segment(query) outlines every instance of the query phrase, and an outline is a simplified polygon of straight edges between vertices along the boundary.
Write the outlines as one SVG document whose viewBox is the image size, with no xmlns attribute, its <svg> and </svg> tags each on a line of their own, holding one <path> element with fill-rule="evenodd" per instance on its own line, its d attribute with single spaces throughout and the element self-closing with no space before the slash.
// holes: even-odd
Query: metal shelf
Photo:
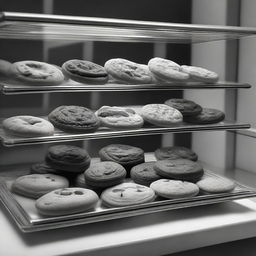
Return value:
<svg viewBox="0 0 256 256">
<path fill-rule="evenodd" d="M 34 85 L 36 86 L 18 84 L 14 82 L 10 81 L 4 81 L 0 82 L 1 92 L 6 95 L 23 94 L 45 93 L 64 92 L 95 92 L 93 91 L 101 92 L 105 92 L 112 91 L 110 92 L 135 91 L 162 91 L 190 89 L 228 89 L 251 88 L 251 85 L 246 83 L 224 82 L 212 83 L 214 84 L 196 82 L 180 83 L 173 83 L 151 84 L 120 84 L 108 83 L 104 85 L 91 85 L 78 83 L 70 80 L 60 85 L 48 86 L 42 86 Z"/>
<path fill-rule="evenodd" d="M 231 130 L 246 129 L 251 128 L 249 124 L 238 123 L 234 122 L 224 121 L 216 124 L 198 125 L 185 123 L 177 124 L 172 127 L 164 127 L 146 126 L 142 128 L 138 129 L 128 130 L 111 130 L 107 128 L 99 128 L 96 132 L 92 133 L 69 133 L 65 132 L 55 129 L 55 133 L 53 136 L 39 137 L 30 137 L 28 138 L 11 136 L 5 133 L 2 127 L 0 127 L 0 135 L 3 145 L 9 147 L 14 146 L 45 143 L 60 142 L 97 139 L 119 137 L 150 135 L 170 133 L 182 133 L 199 131 L 222 130 Z"/>
<path fill-rule="evenodd" d="M 53 217 L 43 217 L 39 215 L 34 205 L 35 203 L 33 199 L 26 198 L 12 193 L 9 188 L 14 179 L 18 176 L 28 174 L 29 166 L 27 165 L 15 165 L 11 166 L 2 166 L 5 171 L 1 172 L 0 183 L 0 199 L 22 232 L 34 232 L 44 230 L 55 229 L 65 227 L 97 222 L 134 216 L 185 208 L 231 201 L 237 199 L 255 197 L 256 193 L 254 188 L 244 185 L 234 180 L 236 184 L 235 190 L 231 192 L 218 194 L 212 194 L 204 195 L 200 194 L 192 198 L 170 199 L 156 200 L 152 202 L 118 208 L 103 208 L 99 202 L 95 210 L 76 214 Z M 217 174 L 214 168 L 210 169 L 204 164 L 205 176 L 220 177 L 223 175 Z M 145 156 L 146 161 L 154 161 L 156 157 L 151 153 L 146 153 Z M 91 159 L 97 161 L 97 159 Z"/>
<path fill-rule="evenodd" d="M 183 24 L 177 23 L 155 22 L 106 18 L 52 15 L 29 13 L 4 12 L 0 14 L 0 38 L 9 39 L 59 40 L 98 41 L 127 42 L 155 42 L 178 43 L 196 43 L 220 40 L 237 39 L 247 36 L 251 36 L 256 34 L 256 29 L 249 27 L 218 26 L 206 25 Z"/>
</svg>

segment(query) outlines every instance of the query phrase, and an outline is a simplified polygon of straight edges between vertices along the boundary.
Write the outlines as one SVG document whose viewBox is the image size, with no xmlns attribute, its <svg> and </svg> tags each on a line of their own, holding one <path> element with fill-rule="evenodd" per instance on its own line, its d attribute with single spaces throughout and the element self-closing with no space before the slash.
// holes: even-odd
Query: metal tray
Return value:
<svg viewBox="0 0 256 256">
<path fill-rule="evenodd" d="M 256 35 L 256 29 L 252 27 L 219 26 L 211 25 L 186 24 L 159 22 L 131 20 L 107 18 L 87 17 L 56 15 L 52 15 L 33 13 L 3 12 L 0 15 L 0 38 L 7 39 L 61 40 L 84 41 L 88 40 L 93 41 L 133 42 L 154 42 L 177 43 L 196 43 L 220 40 L 235 39 L 247 36 Z"/>
<path fill-rule="evenodd" d="M 145 125 L 141 129 L 121 130 L 113 130 L 106 128 L 100 127 L 96 132 L 88 133 L 70 133 L 61 131 L 55 128 L 55 132 L 53 136 L 37 137 L 28 137 L 30 138 L 12 136 L 5 133 L 2 127 L 2 123 L 3 119 L 0 119 L 0 137 L 3 145 L 9 147 L 14 146 L 44 143 L 61 142 L 66 142 L 71 141 L 99 139 L 105 138 L 122 137 L 133 136 L 150 135 L 170 133 L 182 133 L 199 131 L 222 130 L 231 130 L 246 129 L 250 128 L 250 124 L 239 123 L 237 122 L 224 121 L 214 124 L 203 124 L 205 125 L 190 124 L 183 122 L 179 124 L 176 124 L 171 127 L 158 127 L 151 125 Z"/>
<path fill-rule="evenodd" d="M 223 81 L 216 83 L 202 83 L 198 82 L 178 83 L 174 83 L 148 84 L 119 84 L 109 83 L 102 85 L 92 85 L 79 83 L 69 80 L 64 83 L 60 85 L 31 86 L 19 83 L 12 81 L 0 81 L 0 86 L 2 93 L 7 95 L 22 94 L 46 93 L 63 92 L 112 92 L 143 91 L 169 91 L 173 90 L 196 89 L 232 89 L 247 88 L 251 88 L 251 85 L 247 83 L 223 82 Z"/>
<path fill-rule="evenodd" d="M 100 201 L 94 211 L 91 211 L 82 213 L 56 217 L 44 217 L 39 215 L 35 207 L 35 200 L 27 198 L 11 193 L 9 189 L 11 184 L 16 177 L 28 173 L 28 168 L 22 169 L 21 167 L 17 167 L 12 170 L 8 170 L 8 175 L 3 175 L 0 179 L 0 200 L 6 208 L 11 216 L 15 221 L 22 232 L 32 232 L 59 228 L 103 221 L 121 218 L 158 212 L 181 208 L 197 206 L 217 203 L 256 196 L 256 190 L 236 182 L 236 187 L 234 191 L 227 193 L 208 195 L 199 195 L 193 198 L 173 199 L 159 199 L 154 202 L 131 206 L 116 208 L 103 208 Z M 207 169 L 205 172 L 207 176 L 220 176 Z M 146 156 L 146 160 L 152 160 L 152 155 Z"/>
</svg>

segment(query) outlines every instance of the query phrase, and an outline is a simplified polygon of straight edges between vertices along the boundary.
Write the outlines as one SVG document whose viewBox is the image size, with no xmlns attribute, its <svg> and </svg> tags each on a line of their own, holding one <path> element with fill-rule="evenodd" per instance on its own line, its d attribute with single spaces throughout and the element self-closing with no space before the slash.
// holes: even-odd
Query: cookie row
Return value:
<svg viewBox="0 0 256 256">
<path fill-rule="evenodd" d="M 45 159 L 47 164 L 36 164 L 31 167 L 31 171 L 33 174 L 20 177 L 12 184 L 12 192 L 25 196 L 37 199 L 36 206 L 40 213 L 48 216 L 69 214 L 93 209 L 100 200 L 97 194 L 101 194 L 100 198 L 103 206 L 112 207 L 118 207 L 150 202 L 156 199 L 156 195 L 165 198 L 173 199 L 196 196 L 200 191 L 203 193 L 220 193 L 232 191 L 235 187 L 235 183 L 225 178 L 221 178 L 203 177 L 204 171 L 202 166 L 196 162 L 197 158 L 196 153 L 185 147 L 169 147 L 157 149 L 155 155 L 157 159 L 165 159 L 152 162 L 144 162 L 144 153 L 142 149 L 127 145 L 117 144 L 113 144 L 105 147 L 99 151 L 99 155 L 102 162 L 94 163 L 90 163 L 90 158 L 86 150 L 78 147 L 66 145 L 58 145 L 49 148 Z M 128 172 L 135 183 L 125 181 Z M 69 187 L 70 180 L 73 187 Z"/>
<path fill-rule="evenodd" d="M 100 127 L 106 127 L 112 129 L 137 129 L 142 127 L 146 123 L 152 124 L 159 127 L 171 127 L 184 121 L 188 123 L 201 124 L 208 124 L 217 123 L 224 120 L 225 116 L 222 111 L 215 109 L 203 108 L 197 104 L 191 101 L 183 99 L 170 99 L 165 102 L 165 104 L 148 104 L 139 108 L 128 107 L 104 106 L 95 112 L 85 107 L 79 106 L 60 106 L 53 110 L 48 116 L 49 121 L 41 118 L 30 116 L 15 116 L 8 118 L 3 121 L 3 128 L 8 134 L 21 137 L 34 137 L 49 136 L 54 134 L 54 127 L 67 132 L 94 132 Z"/>
<path fill-rule="evenodd" d="M 143 84 L 175 82 L 186 82 L 193 81 L 210 83 L 214 83 L 218 81 L 218 74 L 212 71 L 199 67 L 183 65 L 181 66 L 170 60 L 157 57 L 149 60 L 148 65 L 140 64 L 121 58 L 117 58 L 108 60 L 103 67 L 95 63 L 88 61 L 75 59 L 66 61 L 61 67 L 43 62 L 28 60 L 11 63 L 4 60 L 0 60 L 0 76 L 14 80 L 29 85 L 58 85 L 64 82 L 65 80 L 70 79 L 80 83 L 101 85 L 108 82 L 113 82 L 129 84 Z"/>
</svg>

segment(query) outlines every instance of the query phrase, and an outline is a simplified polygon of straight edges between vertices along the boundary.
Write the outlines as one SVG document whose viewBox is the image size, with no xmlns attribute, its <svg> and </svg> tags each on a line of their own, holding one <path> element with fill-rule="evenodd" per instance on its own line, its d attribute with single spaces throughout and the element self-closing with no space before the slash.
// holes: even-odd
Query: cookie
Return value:
<svg viewBox="0 0 256 256">
<path fill-rule="evenodd" d="M 198 124 L 211 124 L 220 122 L 224 120 L 225 116 L 225 115 L 222 111 L 215 109 L 207 108 L 203 108 L 202 112 L 199 114 L 195 116 L 185 117 L 184 120 L 185 121 L 189 123 Z"/>
<path fill-rule="evenodd" d="M 194 182 L 197 181 L 203 176 L 204 172 L 203 167 L 198 163 L 187 159 L 183 159 L 179 158 L 181 159 L 169 160 L 171 159 L 160 160 L 155 163 L 154 168 L 159 175 L 166 178 L 181 180 L 186 181 L 190 181 Z"/>
<path fill-rule="evenodd" d="M 210 83 L 214 83 L 218 81 L 219 77 L 218 74 L 212 71 L 208 70 L 204 68 L 193 66 L 182 65 L 181 67 L 181 71 L 185 73 L 189 74 L 190 78 L 195 81 Z"/>
<path fill-rule="evenodd" d="M 95 113 L 101 121 L 101 125 L 107 127 L 114 129 L 132 129 L 141 128 L 143 125 L 144 121 L 142 117 L 136 113 L 133 109 L 129 108 L 121 107 L 115 107 L 103 106 Z"/>
<path fill-rule="evenodd" d="M 72 214 L 89 211 L 93 209 L 96 205 L 99 199 L 97 194 L 93 191 L 88 189 L 82 188 L 76 188 L 72 187 L 70 188 L 58 189 L 51 192 L 43 196 L 36 200 L 36 204 L 35 205 L 38 211 L 41 215 L 48 216 L 58 216 Z"/>
<path fill-rule="evenodd" d="M 177 180 L 161 179 L 158 180 L 151 183 L 150 188 L 151 188 L 155 191 L 156 195 L 160 196 L 164 198 L 173 199 L 183 198 L 192 197 L 196 196 L 199 192 L 199 187 L 195 184 L 190 182 Z"/>
<path fill-rule="evenodd" d="M 72 60 L 66 61 L 62 66 L 63 71 L 69 78 L 73 80 L 81 83 L 94 84 L 105 84 L 108 80 L 108 75 L 104 68 L 104 67 L 101 66 L 92 62 L 83 60 L 74 59 Z"/>
<path fill-rule="evenodd" d="M 154 125 L 162 127 L 169 127 L 174 125 L 175 124 L 182 122 L 183 118 L 182 114 L 178 110 L 164 104 L 149 104 L 142 107 L 142 116 L 144 120 Z"/>
<path fill-rule="evenodd" d="M 68 145 L 56 145 L 48 148 L 48 151 L 45 159 L 47 164 L 57 170 L 62 170 L 60 171 L 64 176 L 65 172 L 71 174 L 76 174 L 84 172 L 89 166 L 90 164 L 91 159 L 88 153 L 85 149 L 79 147 Z"/>
<path fill-rule="evenodd" d="M 171 147 L 163 147 L 158 149 L 154 152 L 157 159 L 157 160 L 172 159 L 172 160 L 182 158 L 188 159 L 193 161 L 197 161 L 198 157 L 198 155 L 190 149 L 185 147 L 179 146 L 173 146 Z"/>
<path fill-rule="evenodd" d="M 40 163 L 36 163 L 32 165 L 31 164 L 30 173 L 33 174 L 48 174 L 46 173 L 58 174 L 59 171 L 46 164 L 47 163 L 44 162 Z"/>
<path fill-rule="evenodd" d="M 3 127 L 4 131 L 11 135 L 17 136 L 20 137 L 35 137 L 50 136 L 54 134 L 54 126 L 48 121 L 44 119 L 38 117 L 23 115 L 25 116 L 15 116 L 8 118 L 3 121 Z"/>
<path fill-rule="evenodd" d="M 5 60 L 0 59 L 0 78 L 5 78 L 9 77 L 10 73 L 10 69 L 12 65 L 13 64 Z"/>
<path fill-rule="evenodd" d="M 99 127 L 100 123 L 100 121 L 96 115 L 90 109 L 80 106 L 74 106 L 70 105 L 72 106 L 62 106 L 58 107 L 51 112 L 48 116 L 50 122 L 56 127 L 62 130 L 70 132 L 90 132 L 94 131 Z"/>
<path fill-rule="evenodd" d="M 53 190 L 60 188 L 64 188 L 69 186 L 69 184 L 68 180 L 64 177 L 58 175 L 50 174 L 31 174 L 29 175 L 21 176 L 14 181 L 11 188 L 11 191 L 15 193 L 26 197 L 33 198 L 38 198 L 43 195 Z"/>
<path fill-rule="evenodd" d="M 105 162 L 100 162 L 92 164 L 91 165 L 84 173 L 85 180 L 88 185 L 95 188 L 104 188 L 112 186 L 119 184 L 123 182 L 126 176 L 126 172 L 125 168 L 121 165 L 117 163 L 110 161 L 103 161 Z"/>
<path fill-rule="evenodd" d="M 192 116 L 200 114 L 202 111 L 202 107 L 194 102 L 190 100 L 176 98 L 172 98 L 165 101 L 164 104 L 165 104 L 176 109 L 180 111 L 184 117 L 187 116 Z"/>
<path fill-rule="evenodd" d="M 206 194 L 227 193 L 230 192 L 234 190 L 236 186 L 235 182 L 232 181 L 226 178 L 220 177 L 207 177 L 197 182 L 197 184 L 199 188 L 201 193 Z"/>
<path fill-rule="evenodd" d="M 130 174 L 130 169 L 134 166 L 141 163 L 145 162 L 144 153 L 144 151 L 140 148 L 127 145 L 119 144 L 112 144 L 102 148 L 99 152 L 99 156 L 102 162 L 103 161 L 113 161 L 120 164 L 125 168 L 127 172 L 127 176 L 131 175 Z"/>
<path fill-rule="evenodd" d="M 53 65 L 47 63 L 35 61 L 27 60 L 29 61 L 21 61 L 13 63 L 10 68 L 10 77 L 13 79 L 23 83 L 26 84 L 35 86 L 40 85 L 57 85 L 63 83 L 64 79 L 64 76 L 62 72 L 57 68 Z"/>
<path fill-rule="evenodd" d="M 153 167 L 154 167 L 155 163 L 154 161 L 150 162 L 147 162 L 137 165 L 133 167 L 132 168 L 130 172 L 131 179 L 136 183 L 143 185 L 148 186 L 154 181 L 155 181 L 162 178 L 158 175 Z"/>
<path fill-rule="evenodd" d="M 115 80 L 127 83 L 128 84 L 147 84 L 152 83 L 152 75 L 147 66 L 142 64 L 138 64 L 134 62 L 125 59 L 119 58 L 114 58 L 116 59 L 111 59 L 106 62 L 104 66 L 106 70 Z"/>
<path fill-rule="evenodd" d="M 140 204 L 151 202 L 155 199 L 155 195 L 154 191 L 150 188 L 145 186 L 133 183 L 123 183 L 107 189 L 102 192 L 101 197 L 102 203 L 104 206 L 111 207 L 121 207 Z"/>
<path fill-rule="evenodd" d="M 189 77 L 189 75 L 181 71 L 180 65 L 170 60 L 165 59 L 157 57 L 150 59 L 148 63 L 149 70 L 151 71 L 157 80 L 168 82 L 174 82 L 172 81 L 180 82 L 184 82 L 188 81 Z"/>
</svg>

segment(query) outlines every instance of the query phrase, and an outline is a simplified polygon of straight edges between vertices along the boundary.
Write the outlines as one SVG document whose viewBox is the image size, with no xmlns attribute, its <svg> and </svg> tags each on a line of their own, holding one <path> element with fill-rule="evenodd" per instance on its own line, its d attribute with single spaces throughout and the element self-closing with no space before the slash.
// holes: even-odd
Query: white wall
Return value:
<svg viewBox="0 0 256 256">
<path fill-rule="evenodd" d="M 220 167 L 226 166 L 226 132 L 219 132 L 203 132 L 193 133 L 192 140 L 192 149 L 199 154 L 199 159 L 213 166 Z M 225 67 L 226 63 L 226 41 L 217 41 L 208 43 L 194 44 L 192 47 L 192 65 L 204 67 L 217 72 L 220 76 L 220 80 L 225 80 L 225 75 L 226 71 Z M 227 1 L 219 0 L 194 0 L 192 10 L 192 23 L 198 24 L 226 25 Z M 216 109 L 224 110 L 225 102 L 225 90 L 186 90 L 184 94 L 184 98 L 191 99 L 205 107 L 218 108 Z"/>
<path fill-rule="evenodd" d="M 250 83 L 252 86 L 252 88 L 248 90 L 240 90 L 238 94 L 237 116 L 238 120 L 245 122 L 246 121 L 251 123 L 252 127 L 256 128 L 256 61 L 256 36 L 245 38 L 240 40 L 239 59 L 239 81 L 244 82 Z M 256 138 L 244 136 L 245 135 L 237 135 L 236 166 L 241 169 L 256 172 Z M 256 27 L 256 17 L 255 13 L 256 7 L 256 1 L 248 0 L 242 0 L 241 3 L 241 19 L 240 17 L 241 26 L 247 26 Z"/>
</svg>

